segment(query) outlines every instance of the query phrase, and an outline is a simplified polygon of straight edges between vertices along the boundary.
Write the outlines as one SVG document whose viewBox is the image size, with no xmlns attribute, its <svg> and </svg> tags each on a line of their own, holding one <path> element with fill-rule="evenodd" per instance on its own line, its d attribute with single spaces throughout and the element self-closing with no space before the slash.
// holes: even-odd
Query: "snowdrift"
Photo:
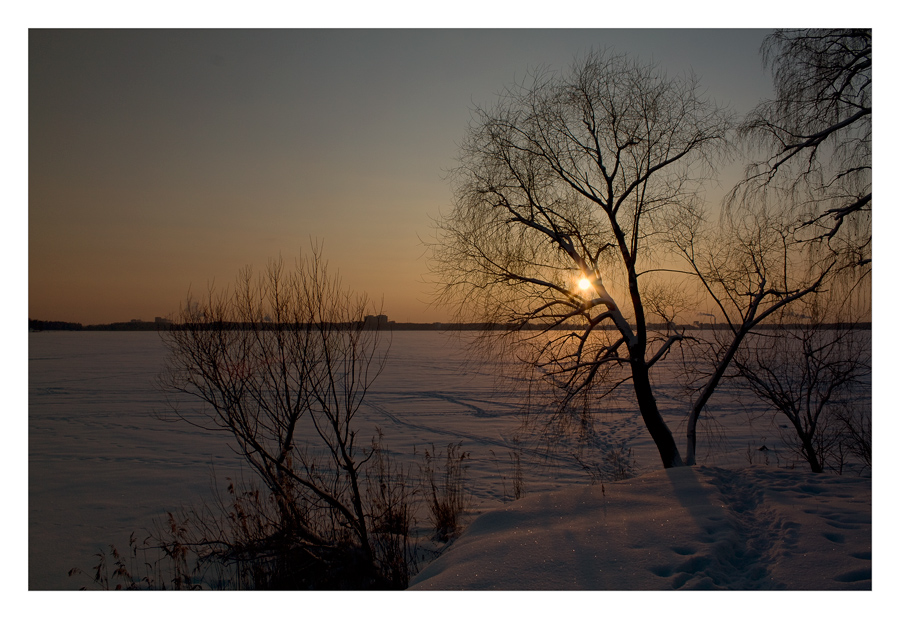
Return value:
<svg viewBox="0 0 900 619">
<path fill-rule="evenodd" d="M 757 466 L 739 470 L 698 467 L 656 471 L 627 480 L 533 495 L 479 516 L 445 552 L 417 575 L 409 588 L 440 590 L 649 590 L 694 589 L 871 590 L 871 480 L 867 478 L 815 474 Z"/>
</svg>

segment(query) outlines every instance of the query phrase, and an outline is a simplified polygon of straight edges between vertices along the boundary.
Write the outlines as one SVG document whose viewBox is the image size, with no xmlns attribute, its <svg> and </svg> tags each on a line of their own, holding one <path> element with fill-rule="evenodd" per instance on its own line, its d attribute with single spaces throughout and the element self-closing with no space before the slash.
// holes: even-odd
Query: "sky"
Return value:
<svg viewBox="0 0 900 619">
<path fill-rule="evenodd" d="M 713 29 L 331 29 L 270 30 L 31 29 L 28 38 L 28 317 L 93 324 L 163 317 L 176 312 L 188 294 L 229 286 L 242 267 L 264 268 L 269 259 L 282 256 L 288 264 L 317 241 L 331 270 L 339 272 L 345 286 L 367 294 L 397 322 L 434 322 L 449 319 L 449 312 L 432 304 L 424 241 L 432 234 L 432 221 L 453 204 L 447 173 L 452 169 L 474 105 L 490 105 L 504 88 L 539 66 L 561 71 L 590 49 L 610 48 L 662 66 L 669 74 L 697 73 L 709 96 L 743 114 L 771 92 L 771 80 L 757 53 L 767 30 Z"/>
</svg>

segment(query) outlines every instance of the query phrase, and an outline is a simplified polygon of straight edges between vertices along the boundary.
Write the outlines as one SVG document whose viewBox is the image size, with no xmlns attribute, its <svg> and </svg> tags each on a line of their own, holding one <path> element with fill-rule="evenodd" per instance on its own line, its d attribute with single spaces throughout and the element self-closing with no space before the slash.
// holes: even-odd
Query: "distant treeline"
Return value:
<svg viewBox="0 0 900 619">
<path fill-rule="evenodd" d="M 177 330 L 196 326 L 159 322 L 131 321 L 85 326 L 79 323 L 56 321 L 29 320 L 29 331 L 140 331 Z M 392 322 L 385 326 L 379 327 L 361 323 L 341 325 L 347 328 L 379 329 L 391 331 L 473 331 L 496 330 L 545 330 L 546 326 L 533 324 L 524 326 L 504 324 L 476 323 L 402 323 Z M 224 328 L 230 330 L 248 329 L 252 325 L 231 322 L 196 325 L 203 329 Z M 726 330 L 730 327 L 725 324 L 701 324 L 677 325 L 676 329 L 699 330 Z M 871 330 L 871 322 L 863 323 L 832 323 L 823 325 L 823 328 L 849 328 L 865 330 Z M 552 327 L 553 330 L 578 330 L 580 325 L 563 325 Z M 756 329 L 768 329 L 781 328 L 786 325 L 773 324 L 761 324 Z M 666 331 L 666 324 L 649 324 L 648 329 Z M 262 328 L 276 328 L 283 326 L 276 323 L 263 323 Z M 600 329 L 615 329 L 614 325 L 605 325 Z"/>
<path fill-rule="evenodd" d="M 29 331 L 57 330 L 77 331 L 84 329 L 81 323 L 75 323 L 59 321 L 45 321 L 29 319 Z"/>
<path fill-rule="evenodd" d="M 46 321 L 29 319 L 29 330 L 34 331 L 147 331 L 151 331 L 172 326 L 153 322 L 135 321 L 85 326 L 80 323 L 57 321 Z"/>
</svg>

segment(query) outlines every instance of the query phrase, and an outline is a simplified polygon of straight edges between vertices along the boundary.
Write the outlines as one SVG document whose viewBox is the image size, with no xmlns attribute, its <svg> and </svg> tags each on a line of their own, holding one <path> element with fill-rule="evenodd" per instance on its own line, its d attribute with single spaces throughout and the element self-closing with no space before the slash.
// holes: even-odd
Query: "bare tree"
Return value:
<svg viewBox="0 0 900 619">
<path fill-rule="evenodd" d="M 734 204 L 750 200 L 766 200 L 796 214 L 800 219 L 799 231 L 806 239 L 822 241 L 848 264 L 867 264 L 871 259 L 872 32 L 866 29 L 838 29 L 834 30 L 779 30 L 765 39 L 762 50 L 764 62 L 772 69 L 775 82 L 775 99 L 759 104 L 740 126 L 740 133 L 761 155 L 747 170 L 746 179 L 733 190 L 730 201 Z"/>
<path fill-rule="evenodd" d="M 689 338 L 691 346 L 682 348 L 687 374 L 687 382 L 693 392 L 686 423 L 686 464 L 696 464 L 698 423 L 714 392 L 726 376 L 730 365 L 747 338 L 758 326 L 785 313 L 790 304 L 805 300 L 821 291 L 825 283 L 833 279 L 837 259 L 810 260 L 806 242 L 796 239 L 794 222 L 763 207 L 754 209 L 748 204 L 740 211 L 710 227 L 695 206 L 688 204 L 674 209 L 667 243 L 682 260 L 695 285 L 700 289 L 699 303 L 712 307 L 710 314 L 722 320 L 717 329 L 693 333 Z"/>
<path fill-rule="evenodd" d="M 175 416 L 207 430 L 226 432 L 267 491 L 268 500 L 241 498 L 235 506 L 269 505 L 272 513 L 256 514 L 269 524 L 253 528 L 266 536 L 252 540 L 257 553 L 288 550 L 302 568 L 294 586 L 310 585 L 366 587 L 388 586 L 383 548 L 396 547 L 372 536 L 397 533 L 381 525 L 392 516 L 383 510 L 398 509 L 395 495 L 384 490 L 386 468 L 377 444 L 359 440 L 356 418 L 368 390 L 383 367 L 388 346 L 381 332 L 364 327 L 364 316 L 372 311 L 367 298 L 342 289 L 339 279 L 329 275 L 316 249 L 293 270 L 286 270 L 281 261 L 272 262 L 262 276 L 256 279 L 249 268 L 242 272 L 233 291 L 209 292 L 205 299 L 189 299 L 175 327 L 162 336 L 169 350 L 167 371 L 162 378 L 163 387 L 203 404 L 198 411 L 182 398 L 173 399 Z M 202 539 L 211 548 L 222 546 L 221 555 L 247 550 L 249 541 Z M 367 479 L 380 485 L 380 489 L 368 488 Z M 378 470 L 367 469 L 371 459 Z M 224 527 L 210 527 L 214 534 Z"/>
<path fill-rule="evenodd" d="M 871 369 L 869 331 L 860 329 L 856 321 L 830 322 L 841 315 L 832 308 L 826 315 L 819 298 L 799 305 L 801 312 L 782 312 L 768 329 L 753 331 L 746 345 L 735 358 L 735 368 L 754 393 L 769 405 L 772 410 L 791 424 L 782 434 L 783 441 L 799 456 L 807 461 L 812 471 L 818 473 L 828 469 L 841 472 L 850 453 L 856 453 L 867 466 L 870 461 L 870 413 L 871 399 L 864 382 Z"/>
<path fill-rule="evenodd" d="M 700 181 L 713 170 L 711 156 L 726 146 L 730 115 L 703 97 L 696 77 L 669 78 L 656 69 L 605 52 L 591 54 L 574 65 L 570 75 L 537 73 L 528 83 L 508 90 L 493 109 L 476 109 L 454 178 L 456 199 L 453 210 L 439 221 L 430 267 L 440 280 L 439 302 L 455 304 L 459 317 L 512 326 L 499 332 L 515 348 L 509 352 L 527 360 L 542 379 L 564 390 L 562 409 L 580 395 L 589 395 L 602 377 L 609 389 L 631 381 L 640 413 L 666 467 L 683 465 L 682 457 L 655 401 L 650 372 L 683 335 L 667 328 L 654 332 L 649 314 L 666 303 L 647 303 L 662 296 L 650 292 L 667 284 L 664 271 L 671 267 L 654 243 L 667 235 L 673 206 L 696 201 Z"/>
</svg>

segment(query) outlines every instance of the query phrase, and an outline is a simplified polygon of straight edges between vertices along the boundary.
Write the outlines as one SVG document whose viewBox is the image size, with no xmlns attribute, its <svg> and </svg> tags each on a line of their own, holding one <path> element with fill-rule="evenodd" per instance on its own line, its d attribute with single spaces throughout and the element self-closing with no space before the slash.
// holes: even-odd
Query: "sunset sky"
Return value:
<svg viewBox="0 0 900 619">
<path fill-rule="evenodd" d="M 28 39 L 28 317 L 94 324 L 165 316 L 175 312 L 188 293 L 230 284 L 243 265 L 261 266 L 280 253 L 289 263 L 315 239 L 323 243 L 325 256 L 347 285 L 380 301 L 392 321 L 431 322 L 449 318 L 440 307 L 430 307 L 423 240 L 431 235 L 431 220 L 452 204 L 446 173 L 451 169 L 473 105 L 490 105 L 504 87 L 538 66 L 561 70 L 589 49 L 609 47 L 661 65 L 671 74 L 696 71 L 710 96 L 742 113 L 771 94 L 771 80 L 758 54 L 765 30 L 400 30 L 49 30 L 31 30 Z"/>
</svg>

